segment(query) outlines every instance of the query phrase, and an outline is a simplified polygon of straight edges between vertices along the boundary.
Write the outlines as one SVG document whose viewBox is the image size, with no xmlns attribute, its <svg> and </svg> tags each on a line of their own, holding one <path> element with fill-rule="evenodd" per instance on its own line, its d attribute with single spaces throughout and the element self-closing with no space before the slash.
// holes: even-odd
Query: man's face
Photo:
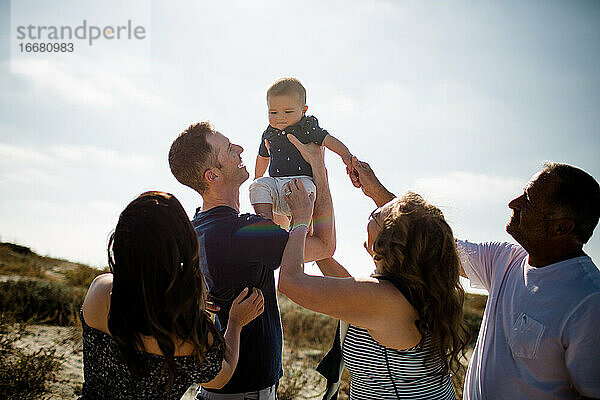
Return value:
<svg viewBox="0 0 600 400">
<path fill-rule="evenodd" d="M 269 96 L 267 100 L 268 106 L 269 122 L 271 126 L 277 129 L 282 130 L 298 122 L 304 115 L 307 109 L 307 106 L 303 105 L 298 95 L 296 94 L 286 94 L 280 95 Z"/>
<path fill-rule="evenodd" d="M 554 179 L 551 175 L 541 172 L 532 177 L 530 181 L 524 189 L 524 193 L 520 196 L 512 200 L 508 205 L 513 211 L 511 218 L 506 227 L 506 231 L 524 248 L 529 252 L 534 251 L 547 244 L 548 234 L 548 224 L 553 211 L 549 203 L 549 197 L 553 193 L 555 185 Z"/>
<path fill-rule="evenodd" d="M 240 184 L 247 180 L 250 175 L 242 161 L 241 156 L 243 149 L 241 146 L 231 143 L 228 138 L 223 135 L 219 132 L 215 132 L 215 133 L 207 137 L 207 142 L 217 151 L 217 159 L 221 166 L 219 168 L 223 176 L 224 182 L 229 183 Z"/>
</svg>

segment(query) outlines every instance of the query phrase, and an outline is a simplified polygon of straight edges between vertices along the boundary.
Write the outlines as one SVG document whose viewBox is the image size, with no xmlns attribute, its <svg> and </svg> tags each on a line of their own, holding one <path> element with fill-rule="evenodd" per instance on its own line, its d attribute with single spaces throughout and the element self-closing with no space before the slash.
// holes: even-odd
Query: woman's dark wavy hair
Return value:
<svg viewBox="0 0 600 400">
<path fill-rule="evenodd" d="M 172 385 L 175 377 L 174 355 L 177 343 L 189 342 L 194 345 L 193 355 L 202 361 L 206 352 L 215 348 L 224 350 L 224 339 L 215 327 L 205 310 L 207 294 L 199 264 L 197 236 L 182 206 L 173 195 L 162 192 L 146 192 L 131 202 L 120 215 L 118 223 L 109 240 L 108 251 L 108 263 L 113 276 L 113 283 L 108 321 L 109 331 L 118 344 L 133 374 L 139 374 L 143 367 L 136 364 L 135 350 L 144 350 L 142 336 L 150 336 L 156 339 L 165 360 L 164 366 L 169 374 L 167 391 Z"/>
<path fill-rule="evenodd" d="M 438 208 L 428 203 L 418 194 L 407 192 L 403 197 L 398 199 L 392 204 L 390 213 L 384 221 L 382 230 L 374 243 L 374 257 L 378 272 L 374 277 L 388 277 L 401 283 L 406 288 L 409 299 L 418 312 L 419 318 L 415 323 L 422 336 L 420 347 L 424 342 L 426 333 L 431 334 L 432 357 L 429 361 L 442 360 L 443 366 L 442 377 L 450 371 L 457 373 L 462 367 L 460 360 L 469 339 L 469 334 L 463 319 L 464 290 L 459 282 L 459 269 L 460 263 L 453 234 L 442 213 Z"/>
</svg>

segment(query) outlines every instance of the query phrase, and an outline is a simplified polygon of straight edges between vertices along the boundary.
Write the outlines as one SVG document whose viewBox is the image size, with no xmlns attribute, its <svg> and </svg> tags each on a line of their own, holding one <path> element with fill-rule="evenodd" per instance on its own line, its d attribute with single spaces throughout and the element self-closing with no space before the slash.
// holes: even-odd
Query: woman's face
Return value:
<svg viewBox="0 0 600 400">
<path fill-rule="evenodd" d="M 382 230 L 384 221 L 390 213 L 392 204 L 397 200 L 395 199 L 387 203 L 383 206 L 374 210 L 370 215 L 367 226 L 367 239 L 364 246 L 368 253 L 373 257 L 375 254 L 373 248 L 374 243 L 381 231 Z"/>
</svg>

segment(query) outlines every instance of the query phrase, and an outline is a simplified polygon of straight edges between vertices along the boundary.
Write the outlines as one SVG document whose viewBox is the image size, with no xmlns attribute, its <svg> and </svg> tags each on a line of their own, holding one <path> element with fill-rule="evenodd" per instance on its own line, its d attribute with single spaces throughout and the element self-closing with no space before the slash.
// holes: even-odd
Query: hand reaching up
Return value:
<svg viewBox="0 0 600 400">
<path fill-rule="evenodd" d="M 289 141 L 297 148 L 304 160 L 310 164 L 313 169 L 317 168 L 322 165 L 324 168 L 324 147 L 318 145 L 314 143 L 310 143 L 304 144 L 297 139 L 294 135 L 288 134 L 286 136 Z"/>
<path fill-rule="evenodd" d="M 395 197 L 395 195 L 387 190 L 378 179 L 368 163 L 367 162 L 359 161 L 354 155 L 352 158 L 352 166 L 347 168 L 347 172 L 354 186 L 361 188 L 364 194 L 373 199 L 378 206 L 382 206 L 383 205 Z"/>
<path fill-rule="evenodd" d="M 293 220 L 295 225 L 302 224 L 310 225 L 313 212 L 314 202 L 315 198 L 314 193 L 308 194 L 301 180 L 297 179 L 292 179 L 287 185 L 285 191 L 285 199 L 290 208 Z"/>
</svg>

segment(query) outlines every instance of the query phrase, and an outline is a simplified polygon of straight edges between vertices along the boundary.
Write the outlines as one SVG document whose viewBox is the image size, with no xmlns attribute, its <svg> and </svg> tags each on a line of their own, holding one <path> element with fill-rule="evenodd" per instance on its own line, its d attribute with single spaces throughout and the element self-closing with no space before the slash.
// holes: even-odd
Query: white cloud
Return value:
<svg viewBox="0 0 600 400">
<path fill-rule="evenodd" d="M 52 146 L 49 150 L 54 156 L 65 161 L 78 163 L 83 162 L 87 164 L 96 164 L 108 167 L 117 168 L 124 168 L 140 170 L 151 166 L 152 162 L 151 158 L 143 155 L 132 153 L 120 153 L 113 150 L 105 149 L 94 146 L 61 145 L 57 146 Z"/>
<path fill-rule="evenodd" d="M 441 209 L 456 236 L 474 241 L 488 241 L 492 240 L 507 241 L 512 240 L 506 233 L 504 227 L 510 216 L 511 212 L 508 206 L 509 201 L 519 195 L 525 182 L 521 179 L 503 176 L 480 174 L 462 171 L 450 171 L 444 174 L 416 178 L 411 189 L 422 195 L 429 201 Z"/>
<path fill-rule="evenodd" d="M 50 148 L 38 150 L 30 146 L 23 146 L 0 143 L 0 163 L 6 166 L 16 167 L 45 166 L 55 166 L 53 167 L 66 166 L 73 167 L 73 163 L 81 163 L 87 165 L 93 164 L 109 168 L 127 168 L 137 170 L 141 170 L 152 166 L 152 158 L 142 154 L 126 152 L 120 152 L 95 146 L 85 145 L 68 145 L 68 144 L 52 146 Z"/>
<path fill-rule="evenodd" d="M 69 182 L 69 180 L 59 175 L 49 173 L 43 170 L 32 168 L 27 168 L 23 169 L 17 169 L 0 175 L 0 184 L 6 184 L 8 185 L 15 184 L 24 185 L 22 184 L 35 185 L 44 185 L 59 186 Z"/>
<path fill-rule="evenodd" d="M 106 265 L 106 249 L 107 239 L 110 233 L 114 228 L 123 205 L 116 202 L 102 200 L 80 201 L 61 201 L 48 196 L 40 196 L 36 198 L 21 198 L 19 202 L 12 202 L 12 209 L 0 208 L 0 219 L 3 223 L 3 228 L 11 228 L 1 232 L 3 239 L 25 244 L 32 247 L 36 252 L 56 257 L 65 257 L 71 260 L 102 266 Z"/>
<path fill-rule="evenodd" d="M 355 103 L 352 97 L 348 96 L 335 96 L 331 101 L 330 106 L 333 113 L 350 114 L 355 111 Z"/>
<path fill-rule="evenodd" d="M 31 83 L 35 90 L 45 95 L 55 96 L 75 105 L 97 106 L 106 108 L 129 102 L 133 103 L 139 106 L 143 105 L 161 107 L 166 107 L 168 103 L 160 97 L 151 93 L 135 82 L 132 76 L 126 75 L 108 74 L 102 70 L 98 70 L 93 64 L 85 65 L 86 74 L 79 74 L 67 73 L 68 69 L 53 61 L 42 61 L 38 60 L 32 61 L 24 60 L 19 63 L 19 71 L 27 72 L 20 75 Z"/>
<path fill-rule="evenodd" d="M 118 216 L 122 208 L 122 205 L 115 202 L 105 201 L 100 200 L 96 200 L 89 203 L 88 207 L 90 211 L 97 215 L 106 216 L 112 216 L 116 215 Z"/>
<path fill-rule="evenodd" d="M 419 178 L 414 180 L 415 190 L 419 191 L 447 199 L 457 203 L 465 201 L 490 202 L 504 201 L 517 195 L 523 186 L 522 180 L 514 178 L 497 176 L 493 176 L 462 171 L 451 171 L 445 174 Z"/>
<path fill-rule="evenodd" d="M 20 163 L 27 164 L 49 164 L 52 162 L 52 158 L 40 151 L 30 146 L 22 146 L 0 143 L 0 164 L 12 165 Z"/>
<path fill-rule="evenodd" d="M 92 219 L 96 221 L 101 221 L 104 225 L 107 220 L 111 220 L 118 216 L 123 206 L 115 202 L 103 200 L 92 200 L 88 202 L 76 202 L 72 201 L 65 203 L 41 198 L 39 199 L 30 199 L 25 201 L 23 207 L 31 210 L 35 210 L 36 214 L 41 215 L 51 216 L 51 219 L 61 220 L 66 222 L 79 221 L 87 221 Z"/>
<path fill-rule="evenodd" d="M 365 88 L 364 107 L 358 107 L 365 111 L 367 119 L 371 121 L 384 120 L 388 122 L 392 121 L 403 131 L 414 133 L 427 131 L 439 134 L 445 134 L 477 130 L 487 130 L 491 121 L 502 120 L 504 124 L 511 120 L 510 116 L 504 105 L 494 99 L 467 86 L 456 82 L 440 81 L 436 83 L 428 90 L 423 88 L 417 90 L 395 81 L 388 81 Z"/>
<path fill-rule="evenodd" d="M 81 182 L 81 173 L 87 176 L 94 176 L 99 171 L 107 171 L 112 170 L 132 172 L 147 171 L 153 168 L 153 159 L 144 154 L 120 152 L 95 146 L 59 145 L 44 149 L 35 149 L 30 146 L 23 146 L 0 143 L 0 186 L 5 190 L 10 190 L 14 188 L 56 187 L 62 187 L 73 182 Z"/>
<path fill-rule="evenodd" d="M 58 63 L 47 60 L 23 60 L 18 63 L 17 69 L 24 73 L 22 76 L 30 82 L 36 91 L 41 92 L 47 96 L 48 94 L 55 95 L 70 103 L 80 105 L 84 104 L 104 107 L 113 105 L 115 101 L 115 97 L 108 93 L 105 88 L 94 82 L 95 78 L 91 76 L 64 73 L 64 68 Z"/>
</svg>

